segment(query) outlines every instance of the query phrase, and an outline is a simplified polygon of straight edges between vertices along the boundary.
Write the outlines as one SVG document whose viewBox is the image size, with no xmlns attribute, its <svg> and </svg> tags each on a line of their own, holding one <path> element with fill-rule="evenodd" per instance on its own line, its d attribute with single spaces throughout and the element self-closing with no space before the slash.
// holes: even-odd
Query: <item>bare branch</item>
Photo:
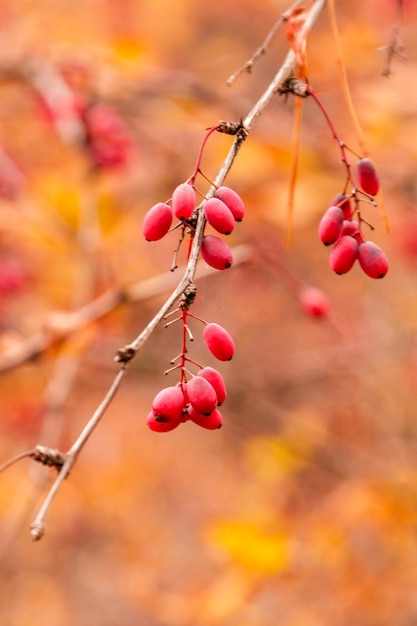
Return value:
<svg viewBox="0 0 417 626">
<path fill-rule="evenodd" d="M 34 541 L 40 540 L 44 534 L 44 519 L 55 497 L 63 483 L 69 474 L 81 450 L 102 418 L 119 388 L 123 377 L 126 371 L 125 365 L 119 371 L 111 385 L 105 397 L 73 445 L 68 452 L 60 457 L 63 463 L 56 479 L 46 497 L 36 517 L 31 525 L 31 536 Z"/>
<path fill-rule="evenodd" d="M 248 61 L 230 76 L 226 82 L 230 86 L 244 73 L 251 73 L 254 65 L 258 61 L 260 57 L 264 55 L 274 38 L 280 27 L 287 21 L 288 17 L 293 10 L 302 4 L 302 0 L 298 0 L 284 13 L 283 13 L 274 25 L 263 42 Z"/>
<path fill-rule="evenodd" d="M 172 289 L 178 280 L 177 275 L 169 272 L 133 284 L 121 289 L 110 289 L 87 304 L 72 312 L 61 311 L 52 313 L 45 319 L 42 329 L 29 338 L 16 342 L 0 353 L 0 374 L 5 373 L 21 365 L 26 362 L 34 360 L 41 356 L 47 349 L 64 341 L 70 336 L 82 329 L 90 323 L 98 320 L 111 312 L 124 303 L 132 304 L 146 300 Z M 234 266 L 247 261 L 250 257 L 250 247 L 242 244 L 233 248 Z M 217 271 L 201 263 L 198 268 L 200 277 L 208 277 Z"/>
<path fill-rule="evenodd" d="M 402 60 L 406 60 L 407 58 L 400 40 L 400 32 L 403 22 L 403 0 L 397 0 L 397 18 L 395 23 L 392 28 L 389 40 L 387 44 L 379 49 L 380 52 L 385 53 L 386 58 L 384 67 L 382 71 L 382 75 L 387 77 L 392 74 L 392 62 L 394 57 L 398 57 Z"/>
<path fill-rule="evenodd" d="M 35 450 L 31 449 L 33 450 L 25 451 L 23 452 L 18 454 L 1 465 L 0 466 L 0 473 L 1 473 L 16 463 L 25 458 L 33 458 L 33 456 L 35 452 Z"/>
<path fill-rule="evenodd" d="M 45 531 L 44 520 L 51 504 L 74 465 L 80 452 L 92 434 L 117 393 L 127 369 L 128 362 L 132 359 L 173 306 L 192 284 L 194 279 L 206 222 L 201 204 L 197 210 L 198 215 L 197 222 L 189 259 L 182 278 L 174 290 L 143 331 L 128 345 L 118 351 L 115 359 L 121 363 L 120 369 L 113 381 L 103 400 L 71 448 L 64 456 L 65 460 L 58 475 L 31 526 L 31 535 L 33 540 L 38 540 L 42 538 Z M 260 115 L 281 86 L 293 73 L 295 61 L 294 53 L 289 51 L 283 64 L 264 93 L 240 125 L 247 131 L 237 134 L 228 154 L 218 173 L 216 178 L 206 197 L 207 199 L 213 196 L 216 187 L 222 185 L 244 141 L 246 136 L 256 119 Z M 305 27 L 310 30 L 325 5 L 326 0 L 316 0 L 309 12 Z M 89 310 L 84 307 L 84 314 Z"/>
</svg>

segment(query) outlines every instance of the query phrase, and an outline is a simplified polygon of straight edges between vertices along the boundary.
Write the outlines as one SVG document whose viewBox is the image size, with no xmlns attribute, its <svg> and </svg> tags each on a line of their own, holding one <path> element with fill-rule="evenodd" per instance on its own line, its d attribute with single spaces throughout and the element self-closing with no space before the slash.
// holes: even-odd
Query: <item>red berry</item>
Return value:
<svg viewBox="0 0 417 626">
<path fill-rule="evenodd" d="M 363 240 L 362 234 L 361 234 L 359 222 L 355 220 L 344 220 L 341 233 L 341 236 L 349 235 L 357 240 L 358 244 L 362 242 Z"/>
<path fill-rule="evenodd" d="M 350 199 L 346 194 L 342 193 L 337 193 L 334 197 L 331 203 L 331 206 L 338 206 L 343 210 L 344 214 L 344 218 L 348 220 L 352 217 L 353 211 Z"/>
<path fill-rule="evenodd" d="M 147 425 L 152 431 L 157 432 L 168 432 L 174 430 L 182 422 L 181 418 L 177 418 L 172 420 L 166 420 L 162 419 L 157 416 L 151 411 L 148 415 L 146 421 Z"/>
<path fill-rule="evenodd" d="M 314 317 L 324 317 L 328 313 L 330 304 L 327 296 L 321 289 L 309 286 L 302 290 L 299 296 L 300 302 L 305 312 Z"/>
<path fill-rule="evenodd" d="M 386 255 L 380 247 L 371 241 L 366 241 L 359 244 L 358 255 L 358 259 L 361 267 L 366 274 L 372 278 L 378 279 L 384 277 L 388 271 L 388 261 Z"/>
<path fill-rule="evenodd" d="M 29 272 L 18 259 L 9 258 L 5 258 L 1 261 L 0 268 L 0 297 L 6 297 L 12 295 L 21 291 L 27 284 L 29 276 Z"/>
<path fill-rule="evenodd" d="M 212 385 L 216 393 L 217 397 L 217 404 L 220 405 L 226 400 L 227 394 L 225 382 L 223 376 L 215 369 L 211 367 L 204 367 L 198 372 L 197 376 L 203 377 Z"/>
<path fill-rule="evenodd" d="M 228 245 L 220 238 L 214 235 L 204 235 L 201 248 L 201 254 L 204 261 L 210 266 L 219 270 L 224 270 L 232 266 L 233 260 L 232 252 Z"/>
<path fill-rule="evenodd" d="M 95 165 L 100 168 L 113 168 L 126 163 L 130 155 L 133 144 L 130 133 L 123 120 L 113 108 L 104 104 L 100 103 L 87 108 L 84 115 L 87 139 L 87 148 L 92 159 Z"/>
<path fill-rule="evenodd" d="M 235 221 L 240 222 L 244 218 L 245 208 L 243 202 L 239 195 L 233 190 L 230 187 L 222 186 L 217 189 L 215 193 L 215 197 L 218 198 L 224 202 L 232 213 L 234 217 Z"/>
<path fill-rule="evenodd" d="M 214 430 L 219 429 L 222 425 L 223 419 L 221 414 L 219 410 L 215 409 L 210 415 L 204 415 L 198 412 L 191 406 L 188 411 L 189 417 L 193 422 L 200 426 L 209 430 Z"/>
<path fill-rule="evenodd" d="M 345 274 L 351 269 L 358 255 L 358 244 L 355 238 L 348 235 L 345 235 L 339 239 L 331 251 L 329 258 L 330 267 L 338 274 Z"/>
<path fill-rule="evenodd" d="M 171 207 L 167 204 L 162 202 L 159 202 L 149 209 L 143 218 L 142 229 L 143 234 L 148 241 L 156 241 L 164 237 L 168 232 L 171 226 L 173 218 Z"/>
<path fill-rule="evenodd" d="M 175 188 L 172 196 L 171 203 L 174 214 L 178 219 L 184 220 L 188 220 L 191 216 L 193 214 L 196 202 L 196 195 L 192 186 L 188 183 L 182 183 Z"/>
<path fill-rule="evenodd" d="M 171 386 L 163 389 L 156 395 L 152 403 L 152 410 L 156 417 L 161 418 L 164 420 L 173 420 L 181 418 L 184 406 L 184 396 L 180 387 L 176 386 Z"/>
<path fill-rule="evenodd" d="M 203 338 L 206 345 L 209 350 L 218 360 L 225 361 L 231 360 L 234 354 L 235 348 L 234 341 L 228 332 L 221 326 L 215 323 L 210 323 L 205 326 L 203 333 Z"/>
<path fill-rule="evenodd" d="M 357 173 L 359 184 L 362 190 L 366 193 L 373 196 L 377 194 L 379 189 L 379 181 L 374 166 L 371 161 L 367 158 L 363 158 L 358 161 L 356 165 Z"/>
<path fill-rule="evenodd" d="M 235 221 L 232 213 L 225 203 L 221 200 L 217 198 L 211 198 L 204 204 L 204 214 L 209 224 L 220 233 L 227 235 L 231 233 L 234 229 Z"/>
<path fill-rule="evenodd" d="M 212 385 L 205 379 L 201 377 L 196 376 L 190 380 L 187 385 L 187 393 L 189 402 L 196 411 L 204 415 L 209 415 L 213 412 L 217 405 L 217 395 Z"/>
<path fill-rule="evenodd" d="M 318 232 L 320 240 L 326 245 L 334 244 L 340 236 L 344 218 L 344 212 L 340 207 L 332 206 L 326 210 L 320 221 Z"/>
</svg>

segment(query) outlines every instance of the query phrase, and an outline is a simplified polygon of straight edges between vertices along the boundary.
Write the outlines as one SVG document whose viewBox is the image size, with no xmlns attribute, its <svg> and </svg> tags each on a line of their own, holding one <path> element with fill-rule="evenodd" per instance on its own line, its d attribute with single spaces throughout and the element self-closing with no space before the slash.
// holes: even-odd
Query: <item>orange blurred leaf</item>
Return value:
<svg viewBox="0 0 417 626">
<path fill-rule="evenodd" d="M 307 78 L 307 61 L 306 56 L 307 36 L 308 32 L 306 26 L 306 19 L 309 11 L 304 7 L 298 7 L 291 12 L 286 23 L 286 35 L 291 48 L 295 55 L 297 69 L 296 73 L 299 78 Z"/>
</svg>

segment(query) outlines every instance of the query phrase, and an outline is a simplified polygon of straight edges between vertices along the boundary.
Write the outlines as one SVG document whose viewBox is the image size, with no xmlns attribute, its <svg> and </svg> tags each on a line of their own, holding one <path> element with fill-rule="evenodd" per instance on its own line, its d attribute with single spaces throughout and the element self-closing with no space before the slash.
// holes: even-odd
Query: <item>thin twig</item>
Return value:
<svg viewBox="0 0 417 626">
<path fill-rule="evenodd" d="M 30 527 L 31 531 L 31 536 L 34 541 L 40 540 L 44 534 L 44 520 L 51 504 L 63 483 L 68 476 L 81 450 L 98 424 L 119 389 L 122 380 L 126 372 L 126 367 L 124 364 L 117 374 L 110 387 L 104 399 L 88 422 L 79 436 L 65 456 L 65 460 L 57 477 Z"/>
<path fill-rule="evenodd" d="M 274 38 L 279 29 L 288 19 L 288 17 L 294 9 L 301 5 L 302 0 L 297 0 L 293 4 L 287 11 L 283 13 L 274 25 L 263 42 L 248 61 L 231 75 L 225 83 L 230 86 L 244 73 L 251 73 L 254 65 L 260 57 L 264 55 Z"/>
<path fill-rule="evenodd" d="M 18 454 L 12 458 L 1 465 L 0 466 L 0 473 L 1 473 L 10 467 L 14 464 L 25 458 L 32 457 L 35 451 L 34 449 L 31 450 L 22 452 Z"/>
<path fill-rule="evenodd" d="M 400 41 L 400 32 L 403 22 L 403 0 L 397 0 L 397 18 L 395 23 L 392 28 L 390 38 L 387 44 L 378 50 L 386 54 L 386 61 L 382 71 L 382 75 L 387 77 L 391 75 L 392 71 L 391 67 L 393 58 L 396 56 L 403 60 L 407 59 L 404 49 Z"/>
</svg>

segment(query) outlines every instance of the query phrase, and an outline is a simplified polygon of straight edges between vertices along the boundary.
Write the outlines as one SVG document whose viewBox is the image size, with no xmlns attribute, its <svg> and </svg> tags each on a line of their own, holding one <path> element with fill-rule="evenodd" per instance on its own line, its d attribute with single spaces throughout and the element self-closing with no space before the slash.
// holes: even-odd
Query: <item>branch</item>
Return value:
<svg viewBox="0 0 417 626">
<path fill-rule="evenodd" d="M 289 16 L 294 9 L 301 5 L 302 0 L 296 0 L 292 6 L 284 13 L 280 17 L 274 25 L 263 42 L 248 61 L 230 76 L 227 81 L 227 85 L 231 86 L 244 72 L 251 73 L 254 65 L 260 57 L 264 55 L 280 27 L 287 21 Z"/>
<path fill-rule="evenodd" d="M 124 365 L 119 371 L 111 385 L 105 397 L 71 448 L 62 458 L 65 459 L 60 470 L 57 478 L 53 484 L 38 513 L 35 519 L 31 525 L 31 536 L 34 541 L 41 539 L 44 533 L 44 519 L 55 496 L 59 490 L 63 482 L 69 474 L 77 458 L 79 453 L 89 438 L 110 404 L 120 386 L 123 377 L 126 371 L 126 367 Z"/>
<path fill-rule="evenodd" d="M 115 360 L 121 363 L 120 369 L 101 403 L 69 451 L 64 455 L 65 461 L 57 477 L 31 526 L 31 535 L 33 540 L 40 540 L 45 533 L 44 520 L 53 500 L 72 469 L 82 449 L 97 426 L 117 392 L 127 370 L 127 366 L 177 300 L 188 288 L 192 283 L 197 269 L 197 265 L 206 222 L 201 204 L 197 209 L 198 215 L 195 233 L 189 259 L 182 278 L 177 286 L 143 331 L 128 345 L 118 350 Z M 252 127 L 257 117 L 260 116 L 270 101 L 279 90 L 280 86 L 294 73 L 295 57 L 293 52 L 289 51 L 281 67 L 268 87 L 241 124 L 246 132 L 238 133 L 223 164 L 220 169 L 206 197 L 212 197 L 217 186 L 221 186 L 230 170 L 247 134 Z M 309 12 L 306 22 L 307 31 L 311 29 L 318 17 L 325 4 L 326 0 L 316 0 Z"/>
<path fill-rule="evenodd" d="M 400 40 L 400 32 L 403 22 L 403 0 L 397 0 L 397 18 L 395 23 L 392 28 L 389 40 L 387 44 L 379 49 L 379 51 L 385 53 L 386 59 L 384 67 L 382 71 L 382 75 L 388 77 L 392 74 L 392 69 L 391 69 L 393 58 L 397 56 L 402 60 L 408 60 Z"/>
<path fill-rule="evenodd" d="M 110 313 L 124 303 L 132 304 L 143 301 L 170 290 L 177 282 L 177 276 L 169 272 L 138 282 L 121 289 L 110 289 L 92 301 L 76 310 L 70 312 L 62 311 L 50 313 L 45 319 L 41 329 L 32 336 L 28 338 L 15 343 L 0 353 L 0 374 L 6 373 L 29 361 L 35 360 L 50 348 L 63 342 L 90 323 L 98 320 Z M 250 257 L 250 248 L 245 243 L 233 248 L 234 265 L 246 262 Z M 208 277 L 217 271 L 201 263 L 198 267 L 200 277 Z"/>
</svg>

